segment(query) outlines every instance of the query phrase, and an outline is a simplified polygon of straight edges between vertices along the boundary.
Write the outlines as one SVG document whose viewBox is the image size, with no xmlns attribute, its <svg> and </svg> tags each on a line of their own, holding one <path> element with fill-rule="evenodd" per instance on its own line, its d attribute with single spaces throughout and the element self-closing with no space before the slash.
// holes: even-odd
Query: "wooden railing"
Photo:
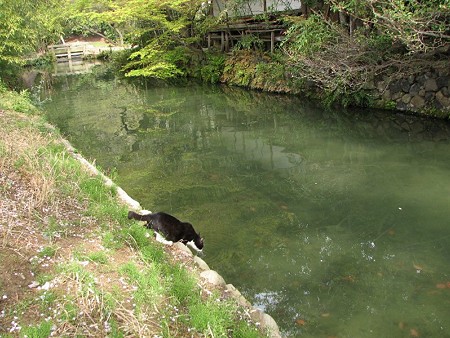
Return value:
<svg viewBox="0 0 450 338">
<path fill-rule="evenodd" d="M 67 45 L 60 44 L 62 45 L 49 45 L 48 48 L 49 52 L 54 54 L 58 62 L 64 62 L 72 59 L 73 58 L 82 58 L 87 55 L 87 51 L 86 46 L 85 44 L 79 45 L 71 45 L 65 44 Z"/>
<path fill-rule="evenodd" d="M 264 49 L 273 52 L 275 48 L 275 44 L 280 42 L 283 40 L 284 36 L 285 27 L 275 22 L 263 23 L 242 23 L 238 22 L 232 24 L 224 25 L 220 25 L 211 30 L 207 34 L 206 39 L 208 49 L 217 44 L 221 45 L 219 50 L 227 52 L 242 38 L 247 35 L 251 35 L 261 42 L 265 44 Z"/>
</svg>

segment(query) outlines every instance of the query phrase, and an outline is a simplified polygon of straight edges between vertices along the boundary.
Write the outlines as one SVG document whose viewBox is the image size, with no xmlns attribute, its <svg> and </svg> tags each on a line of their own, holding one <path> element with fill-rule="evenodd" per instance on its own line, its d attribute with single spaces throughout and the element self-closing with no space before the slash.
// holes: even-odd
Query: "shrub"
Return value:
<svg viewBox="0 0 450 338">
<path fill-rule="evenodd" d="M 290 26 L 286 33 L 286 38 L 281 45 L 288 50 L 288 53 L 293 52 L 310 56 L 319 51 L 333 41 L 337 36 L 334 30 L 330 26 L 331 24 L 327 22 L 317 15 L 312 15 L 307 19 L 298 21 Z"/>
<path fill-rule="evenodd" d="M 206 63 L 201 68 L 200 72 L 202 80 L 205 82 L 214 84 L 219 82 L 224 70 L 225 62 L 225 56 L 222 54 L 219 55 L 208 53 L 206 55 Z"/>
</svg>

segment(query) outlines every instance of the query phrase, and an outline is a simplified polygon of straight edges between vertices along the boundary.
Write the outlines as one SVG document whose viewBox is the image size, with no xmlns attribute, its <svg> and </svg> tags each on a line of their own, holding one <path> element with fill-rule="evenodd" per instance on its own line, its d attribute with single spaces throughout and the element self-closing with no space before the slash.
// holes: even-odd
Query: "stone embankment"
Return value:
<svg viewBox="0 0 450 338">
<path fill-rule="evenodd" d="M 368 86 L 378 107 L 389 107 L 398 110 L 411 112 L 428 115 L 437 115 L 443 117 L 450 117 L 450 62 L 446 67 L 439 69 L 433 68 L 417 70 L 416 74 L 412 74 L 402 77 L 398 76 L 379 80 L 374 82 Z"/>
<path fill-rule="evenodd" d="M 261 329 L 267 332 L 271 338 L 281 338 L 280 332 L 277 324 L 273 318 L 259 309 L 252 306 L 232 284 L 227 284 L 222 276 L 215 271 L 210 269 L 207 263 L 198 256 L 194 256 L 189 248 L 180 242 L 172 244 L 175 249 L 183 253 L 184 257 L 187 257 L 193 261 L 200 271 L 199 278 L 213 289 L 220 289 L 228 297 L 235 299 L 239 305 L 247 309 L 252 320 L 260 325 Z M 76 151 L 68 141 L 63 140 L 64 145 L 69 153 L 94 175 L 102 177 L 106 186 L 114 186 L 114 182 L 102 173 L 93 165 L 79 154 Z M 140 203 L 131 198 L 123 189 L 117 186 L 117 194 L 120 202 L 137 211 L 142 210 Z"/>
</svg>

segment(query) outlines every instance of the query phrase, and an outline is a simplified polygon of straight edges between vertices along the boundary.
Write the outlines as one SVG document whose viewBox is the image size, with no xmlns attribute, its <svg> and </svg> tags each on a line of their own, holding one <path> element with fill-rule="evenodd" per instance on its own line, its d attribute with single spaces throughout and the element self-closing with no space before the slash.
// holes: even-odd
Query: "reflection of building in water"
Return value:
<svg viewBox="0 0 450 338">
<path fill-rule="evenodd" d="M 289 169 L 300 167 L 304 159 L 298 154 L 286 152 L 284 147 L 273 145 L 260 138 L 254 138 L 250 137 L 250 133 L 245 131 L 235 131 L 234 128 L 228 127 L 222 128 L 221 136 L 222 140 L 226 147 L 230 150 L 244 155 L 247 160 L 255 161 L 261 164 L 263 168 L 268 170 Z"/>
<path fill-rule="evenodd" d="M 98 60 L 74 60 L 70 59 L 68 62 L 62 63 L 55 63 L 54 66 L 53 76 L 63 76 L 76 74 L 80 74 L 91 73 L 93 66 L 97 66 L 102 64 L 102 62 Z"/>
</svg>

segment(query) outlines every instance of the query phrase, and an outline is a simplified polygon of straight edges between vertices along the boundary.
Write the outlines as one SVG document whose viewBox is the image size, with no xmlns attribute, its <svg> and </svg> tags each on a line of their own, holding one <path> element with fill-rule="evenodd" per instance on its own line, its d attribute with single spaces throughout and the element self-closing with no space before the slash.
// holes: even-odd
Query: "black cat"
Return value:
<svg viewBox="0 0 450 338">
<path fill-rule="evenodd" d="M 202 250 L 204 244 L 202 239 L 199 232 L 198 235 L 191 224 L 186 222 L 182 222 L 173 216 L 163 212 L 152 213 L 150 214 L 141 215 L 133 211 L 129 211 L 128 218 L 147 222 L 146 227 L 155 231 L 164 236 L 166 240 L 174 242 L 182 241 L 185 245 L 188 242 L 193 241 L 198 249 Z"/>
</svg>

